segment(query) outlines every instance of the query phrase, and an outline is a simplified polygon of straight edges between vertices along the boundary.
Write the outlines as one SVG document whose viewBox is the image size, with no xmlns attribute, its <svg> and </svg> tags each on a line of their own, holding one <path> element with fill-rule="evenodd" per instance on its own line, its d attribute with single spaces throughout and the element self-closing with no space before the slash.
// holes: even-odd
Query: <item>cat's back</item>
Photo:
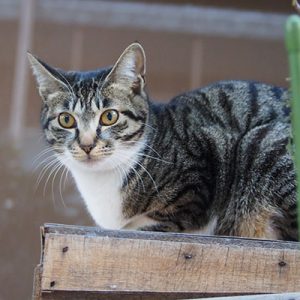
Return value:
<svg viewBox="0 0 300 300">
<path fill-rule="evenodd" d="M 174 98 L 168 105 L 171 110 L 187 124 L 189 120 L 194 124 L 209 126 L 219 126 L 225 129 L 235 130 L 239 132 L 243 132 L 259 125 L 274 121 L 287 122 L 289 116 L 288 99 L 289 95 L 286 89 L 271 85 L 252 81 L 220 81 L 205 87 L 197 89 L 180 95 Z"/>
</svg>

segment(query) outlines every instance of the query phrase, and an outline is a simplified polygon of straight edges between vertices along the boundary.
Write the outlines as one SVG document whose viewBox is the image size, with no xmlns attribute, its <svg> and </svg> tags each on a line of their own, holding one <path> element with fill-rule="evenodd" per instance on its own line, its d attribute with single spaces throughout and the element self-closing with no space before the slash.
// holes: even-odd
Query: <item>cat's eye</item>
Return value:
<svg viewBox="0 0 300 300">
<path fill-rule="evenodd" d="M 76 121 L 74 117 L 70 114 L 65 112 L 58 115 L 58 121 L 61 127 L 69 129 L 77 127 L 76 126 Z"/>
<path fill-rule="evenodd" d="M 100 118 L 100 121 L 101 125 L 108 126 L 110 126 L 116 123 L 119 117 L 119 113 L 115 110 L 107 110 L 103 112 Z"/>
</svg>

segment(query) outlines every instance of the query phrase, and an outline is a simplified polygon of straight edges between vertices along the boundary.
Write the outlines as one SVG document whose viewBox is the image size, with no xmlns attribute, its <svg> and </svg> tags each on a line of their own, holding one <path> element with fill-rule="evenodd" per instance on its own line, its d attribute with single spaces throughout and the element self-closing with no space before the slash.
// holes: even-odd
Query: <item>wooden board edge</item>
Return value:
<svg viewBox="0 0 300 300">
<path fill-rule="evenodd" d="M 272 294 L 266 294 L 256 295 L 240 296 L 220 297 L 208 298 L 204 298 L 206 299 L 201 298 L 201 300 L 240 300 L 238 299 L 243 300 L 300 300 L 300 292 L 298 293 L 292 293 Z M 200 298 L 196 298 L 198 299 L 192 299 L 195 300 L 200 300 Z M 184 299 L 187 300 L 191 300 L 189 299 Z"/>
<path fill-rule="evenodd" d="M 42 267 L 40 264 L 35 267 L 34 272 L 33 287 L 32 300 L 41 300 L 42 298 L 41 291 L 41 287 L 42 271 Z"/>
<path fill-rule="evenodd" d="M 121 230 L 108 230 L 98 227 L 55 224 L 46 223 L 43 227 L 43 233 L 44 237 L 47 233 L 61 234 L 80 235 L 114 237 L 114 238 L 131 239 L 160 240 L 158 241 L 170 241 L 194 243 L 209 244 L 220 244 L 228 246 L 241 246 L 265 248 L 300 250 L 300 243 L 298 242 L 275 240 L 268 240 L 244 238 L 240 237 L 218 236 L 206 236 L 197 234 L 177 233 L 154 232 Z"/>
<path fill-rule="evenodd" d="M 191 292 L 179 293 L 173 293 L 151 292 L 143 292 L 139 291 L 135 292 L 121 292 L 117 291 L 105 292 L 97 292 L 75 291 L 43 291 L 42 298 L 44 300 L 58 300 L 62 299 L 83 300 L 81 299 L 90 300 L 172 300 L 179 299 L 183 300 L 202 299 L 207 299 L 207 297 L 214 297 L 208 299 L 213 299 L 216 297 L 220 296 L 220 294 L 215 293 L 207 294 Z M 232 294 L 234 295 L 225 294 L 225 296 L 228 295 L 228 300 L 232 297 L 237 297 L 238 300 L 241 294 Z"/>
</svg>

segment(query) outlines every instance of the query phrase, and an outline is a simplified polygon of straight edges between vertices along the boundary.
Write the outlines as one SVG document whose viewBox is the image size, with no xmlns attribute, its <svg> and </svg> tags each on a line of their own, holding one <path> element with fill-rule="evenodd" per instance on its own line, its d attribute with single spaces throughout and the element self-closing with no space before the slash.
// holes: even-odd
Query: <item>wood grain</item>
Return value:
<svg viewBox="0 0 300 300">
<path fill-rule="evenodd" d="M 110 296 L 116 294 L 145 295 L 146 299 L 174 299 L 205 296 L 295 292 L 300 290 L 300 250 L 299 243 L 222 237 L 209 237 L 193 235 L 119 231 L 108 231 L 97 228 L 50 225 L 44 225 L 41 277 L 41 289 L 44 299 L 50 299 L 54 294 L 61 295 L 91 295 L 80 299 L 97 299 L 91 297 L 105 293 Z M 116 299 L 107 297 L 105 299 Z M 58 297 L 54 299 L 64 299 Z"/>
<path fill-rule="evenodd" d="M 41 279 L 42 269 L 40 265 L 37 265 L 35 268 L 34 272 L 33 289 L 32 299 L 35 300 L 41 300 Z"/>
</svg>

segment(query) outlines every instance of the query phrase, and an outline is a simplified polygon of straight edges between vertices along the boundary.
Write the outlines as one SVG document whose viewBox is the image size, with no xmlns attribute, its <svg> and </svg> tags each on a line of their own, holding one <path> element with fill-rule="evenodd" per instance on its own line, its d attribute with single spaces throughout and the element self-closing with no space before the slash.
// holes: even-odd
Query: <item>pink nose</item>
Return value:
<svg viewBox="0 0 300 300">
<path fill-rule="evenodd" d="M 81 145 L 82 150 L 84 150 L 88 155 L 94 147 L 94 145 Z"/>
</svg>

